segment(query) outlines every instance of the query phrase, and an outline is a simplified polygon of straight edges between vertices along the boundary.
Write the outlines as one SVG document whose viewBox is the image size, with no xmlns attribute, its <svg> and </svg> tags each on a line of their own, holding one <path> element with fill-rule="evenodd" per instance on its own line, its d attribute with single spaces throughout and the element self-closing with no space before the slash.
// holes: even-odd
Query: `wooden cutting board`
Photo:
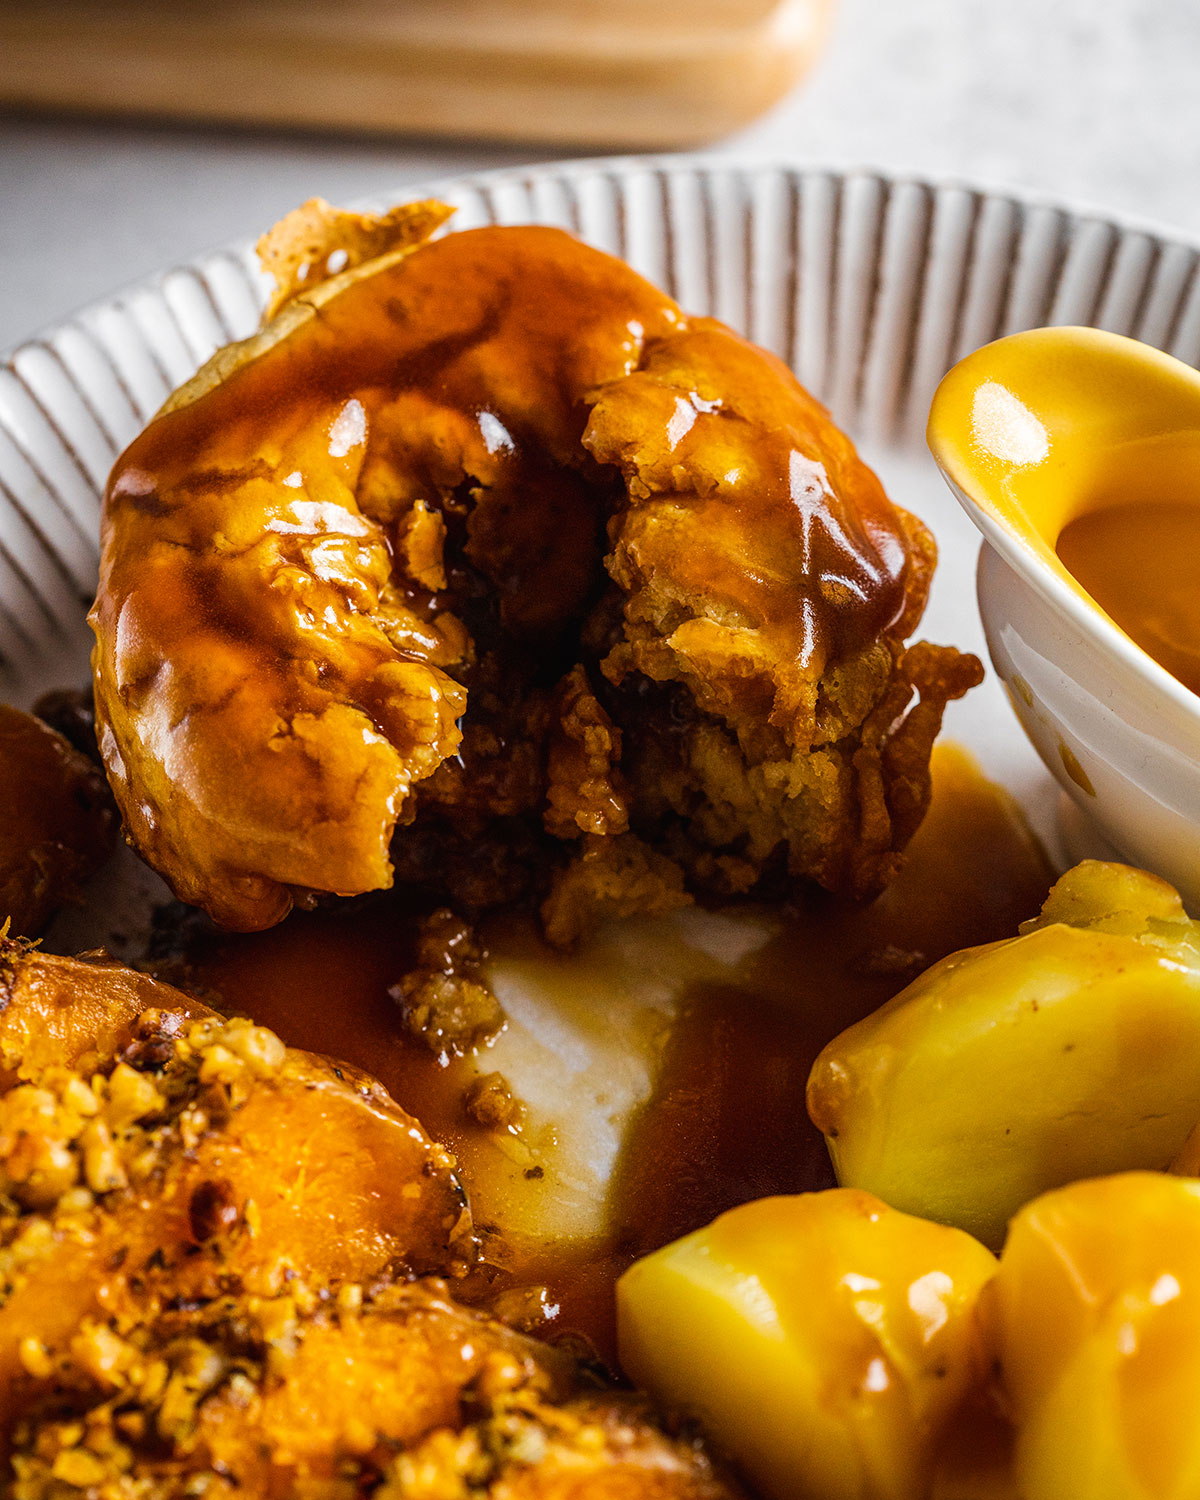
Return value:
<svg viewBox="0 0 1200 1500">
<path fill-rule="evenodd" d="M 832 0 L 0 0 L 0 106 L 359 131 L 396 132 L 623 147 L 681 147 L 711 141 L 746 123 L 779 99 L 806 70 L 822 40 Z"/>
</svg>

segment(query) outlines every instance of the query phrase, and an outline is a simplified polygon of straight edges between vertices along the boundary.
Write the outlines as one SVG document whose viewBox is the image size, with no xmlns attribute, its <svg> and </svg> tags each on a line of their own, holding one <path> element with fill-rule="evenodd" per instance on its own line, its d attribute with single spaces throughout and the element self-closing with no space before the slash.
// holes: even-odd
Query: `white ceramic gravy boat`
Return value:
<svg viewBox="0 0 1200 1500">
<path fill-rule="evenodd" d="M 1024 729 L 1045 763 L 1080 810 L 1123 856 L 1175 883 L 1193 911 L 1200 911 L 1200 699 L 1129 638 L 1066 569 L 1054 549 L 1067 523 L 1101 506 L 1167 500 L 1200 504 L 1200 372 L 1147 346 L 1094 328 L 1044 328 L 1004 338 L 969 355 L 946 375 L 934 396 L 926 437 L 947 483 L 985 538 L 978 570 L 978 599 L 991 657 Z"/>
</svg>

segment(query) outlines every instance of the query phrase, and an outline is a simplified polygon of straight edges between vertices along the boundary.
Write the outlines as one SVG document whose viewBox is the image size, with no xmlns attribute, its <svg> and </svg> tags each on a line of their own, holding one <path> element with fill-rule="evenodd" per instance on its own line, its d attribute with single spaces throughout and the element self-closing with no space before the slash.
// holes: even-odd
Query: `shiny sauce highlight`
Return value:
<svg viewBox="0 0 1200 1500">
<path fill-rule="evenodd" d="M 913 547 L 911 533 L 850 444 L 781 362 L 710 319 L 692 317 L 623 262 L 552 228 L 518 226 L 474 229 L 430 242 L 346 286 L 273 344 L 269 333 L 253 356 L 158 416 L 116 462 L 104 504 L 105 533 L 127 527 L 129 564 L 136 569 L 141 545 L 164 540 L 188 549 L 195 575 L 179 579 L 194 624 L 237 642 L 263 636 L 258 598 L 238 600 L 204 556 L 215 535 L 250 527 L 297 566 L 316 539 L 337 534 L 359 540 L 365 552 L 386 541 L 396 504 L 467 484 L 504 497 L 523 539 L 492 584 L 515 595 L 557 586 L 541 556 L 582 484 L 611 505 L 606 476 L 590 461 L 585 433 L 592 405 L 632 376 L 646 470 L 681 469 L 680 501 L 711 511 L 711 525 L 759 564 L 704 573 L 699 583 L 805 658 L 815 637 L 830 658 L 854 650 L 900 620 L 906 608 Z M 120 566 L 110 547 L 104 566 Z"/>
</svg>

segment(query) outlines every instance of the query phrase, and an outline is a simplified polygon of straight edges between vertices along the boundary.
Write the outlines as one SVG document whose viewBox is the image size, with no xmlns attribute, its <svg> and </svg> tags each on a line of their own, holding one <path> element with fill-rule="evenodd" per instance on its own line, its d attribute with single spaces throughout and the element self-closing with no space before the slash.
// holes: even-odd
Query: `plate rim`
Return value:
<svg viewBox="0 0 1200 1500">
<path fill-rule="evenodd" d="M 940 193 L 959 191 L 1029 210 L 1050 210 L 1066 214 L 1079 223 L 1095 223 L 1122 233 L 1144 235 L 1200 254 L 1200 231 L 1193 232 L 1153 218 L 1107 208 L 1092 201 L 1044 189 L 999 183 L 958 173 L 885 168 L 862 163 L 840 165 L 820 160 L 789 160 L 764 153 L 670 152 L 571 157 L 424 178 L 400 188 L 359 195 L 342 206 L 355 213 L 376 210 L 381 202 L 396 204 L 438 194 L 452 188 L 485 189 L 509 181 L 524 183 L 544 176 L 573 177 L 599 173 L 618 174 L 638 170 L 669 174 L 673 171 L 725 172 L 743 177 L 765 172 L 874 183 L 891 190 L 907 187 Z M 0 349 L 0 367 L 11 369 L 24 350 L 39 346 L 62 331 L 142 293 L 157 291 L 170 277 L 201 271 L 213 260 L 233 258 L 246 262 L 265 228 L 252 237 L 241 236 L 213 245 L 187 258 L 116 284 L 108 293 L 76 304 L 71 310 L 34 328 L 17 342 Z"/>
<path fill-rule="evenodd" d="M 710 151 L 569 157 L 437 176 L 354 198 L 348 208 L 379 211 L 386 205 L 440 193 L 459 198 L 467 207 L 467 225 L 478 222 L 472 200 L 482 200 L 486 218 L 493 218 L 499 202 L 501 222 L 540 217 L 535 195 L 542 184 L 566 189 L 570 198 L 585 193 L 589 180 L 621 199 L 634 188 L 667 194 L 678 184 L 697 189 L 706 197 L 731 192 L 752 208 L 752 198 L 764 184 L 805 200 L 811 191 L 819 202 L 830 194 L 837 206 L 859 195 L 887 206 L 909 196 L 933 211 L 965 212 L 974 220 L 992 211 L 1012 220 L 1014 234 L 1025 236 L 1041 214 L 1054 235 L 1074 240 L 1097 234 L 1118 241 L 1140 240 L 1156 263 L 1172 254 L 1186 264 L 1187 298 L 1195 301 L 1196 340 L 1189 339 L 1185 359 L 1200 364 L 1200 236 L 1041 190 L 992 185 L 957 173 L 931 173 L 792 159 L 765 152 L 715 153 Z M 175 281 L 194 280 L 212 304 L 212 288 L 233 272 L 261 310 L 266 282 L 259 279 L 253 239 L 238 237 L 194 256 L 126 281 L 102 297 L 85 302 L 0 355 L 0 372 L 9 375 L 39 404 L 19 365 L 46 354 L 63 365 L 62 346 L 75 337 L 107 346 L 97 326 L 110 316 L 126 322 L 140 301 L 170 307 Z M 923 438 L 924 423 L 903 426 L 887 417 L 877 437 L 859 401 L 861 385 L 854 396 L 855 411 L 838 419 L 867 455 L 867 461 L 879 468 L 879 439 L 899 456 L 928 458 Z M 34 657 L 76 660 L 91 642 L 82 627 L 76 632 L 73 611 L 68 628 L 58 627 L 66 646 L 50 651 L 44 625 L 31 639 L 28 660 L 22 648 L 11 665 L 0 661 L 0 677 L 17 687 L 17 701 L 24 701 Z M 1058 846 L 1048 799 L 1055 788 L 1042 786 L 1044 768 L 1036 772 L 1037 792 L 1016 792 L 1007 772 L 996 768 L 988 772 L 1012 790 L 1048 846 Z M 93 495 L 103 491 L 105 478 L 124 443 L 116 442 L 101 471 L 84 476 Z M 161 396 L 141 404 L 138 426 L 144 425 L 177 380 L 158 364 L 166 382 Z M 528 206 L 518 217 L 504 218 L 504 189 L 516 189 Z M 872 336 L 873 318 L 850 337 L 859 359 Z M 971 580 L 978 557 L 978 530 L 962 515 L 971 537 Z M 92 590 L 67 580 L 67 590 L 87 607 Z M 826 404 L 835 406 L 836 391 L 812 387 Z M 226 320 L 220 344 L 239 331 Z M 960 515 L 960 510 L 939 481 L 937 487 Z M 67 377 L 79 389 L 77 372 L 68 368 Z M 1175 316 L 1188 305 L 1181 291 Z M 879 240 L 878 256 L 887 255 L 885 240 Z M 177 334 L 183 330 L 178 314 L 174 314 Z"/>
</svg>

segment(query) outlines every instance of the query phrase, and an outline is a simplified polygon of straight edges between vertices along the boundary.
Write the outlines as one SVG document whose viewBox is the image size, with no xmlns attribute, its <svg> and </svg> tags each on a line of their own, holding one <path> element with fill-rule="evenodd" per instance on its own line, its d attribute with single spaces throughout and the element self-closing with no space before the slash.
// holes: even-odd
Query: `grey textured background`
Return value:
<svg viewBox="0 0 1200 1500">
<path fill-rule="evenodd" d="M 996 185 L 1027 186 L 1200 231 L 1200 0 L 842 0 L 830 48 L 809 80 L 775 111 L 716 150 L 791 161 L 871 165 L 968 177 Z M 127 280 L 231 238 L 254 235 L 297 202 L 318 193 L 336 201 L 452 172 L 547 158 L 547 150 L 354 140 L 20 119 L 0 121 L 0 348 Z"/>
</svg>

